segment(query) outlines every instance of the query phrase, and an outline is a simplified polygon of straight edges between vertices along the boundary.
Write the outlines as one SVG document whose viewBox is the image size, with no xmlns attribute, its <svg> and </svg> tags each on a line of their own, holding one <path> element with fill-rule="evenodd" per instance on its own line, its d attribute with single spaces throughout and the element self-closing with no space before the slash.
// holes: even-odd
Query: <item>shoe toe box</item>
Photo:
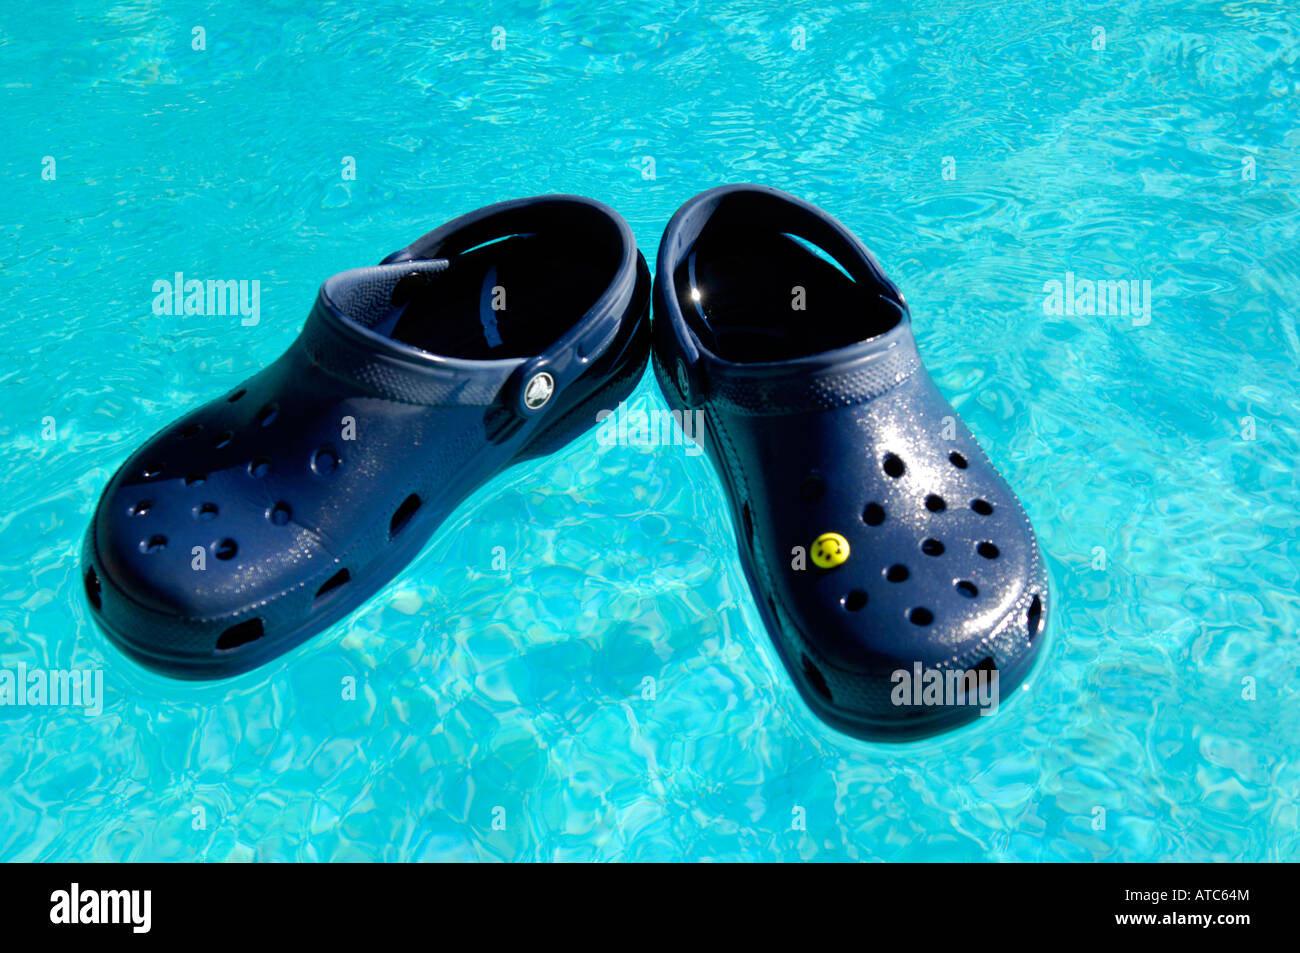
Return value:
<svg viewBox="0 0 1300 953">
<path fill-rule="evenodd" d="M 921 405 L 885 405 L 872 416 L 848 407 L 790 427 L 785 441 L 766 433 L 754 446 L 781 446 L 781 463 L 772 460 L 762 485 L 750 480 L 749 516 L 742 508 L 742 532 L 760 554 L 768 620 L 779 630 L 787 662 L 806 697 L 831 719 L 862 734 L 923 733 L 925 727 L 959 722 L 973 716 L 969 710 L 941 711 L 898 701 L 901 673 L 998 672 L 999 690 L 1005 695 L 1027 672 L 1040 647 L 1049 609 L 1047 574 L 1030 522 L 1021 504 L 970 433 L 945 404 L 936 408 L 932 397 Z M 836 551 L 830 559 L 823 550 L 827 537 Z"/>
</svg>

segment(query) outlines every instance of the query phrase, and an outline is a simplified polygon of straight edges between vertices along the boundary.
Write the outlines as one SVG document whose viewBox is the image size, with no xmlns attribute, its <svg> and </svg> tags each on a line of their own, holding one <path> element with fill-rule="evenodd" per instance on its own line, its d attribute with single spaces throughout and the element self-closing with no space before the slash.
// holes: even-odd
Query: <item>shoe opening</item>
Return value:
<svg viewBox="0 0 1300 953">
<path fill-rule="evenodd" d="M 904 313 L 892 290 L 875 276 L 873 269 L 825 222 L 782 198 L 765 193 L 737 192 L 718 201 L 673 274 L 674 290 L 683 315 L 702 343 L 721 359 L 738 363 L 772 362 L 796 359 L 848 346 L 887 332 L 899 323 Z"/>
<path fill-rule="evenodd" d="M 376 333 L 436 355 L 469 361 L 531 357 L 543 352 L 573 327 L 574 322 L 588 311 L 618 276 L 625 245 L 617 224 L 599 209 L 578 203 L 555 201 L 528 205 L 480 220 L 455 232 L 423 252 L 430 257 L 355 270 L 334 276 L 326 284 L 325 295 L 346 318 Z"/>
</svg>

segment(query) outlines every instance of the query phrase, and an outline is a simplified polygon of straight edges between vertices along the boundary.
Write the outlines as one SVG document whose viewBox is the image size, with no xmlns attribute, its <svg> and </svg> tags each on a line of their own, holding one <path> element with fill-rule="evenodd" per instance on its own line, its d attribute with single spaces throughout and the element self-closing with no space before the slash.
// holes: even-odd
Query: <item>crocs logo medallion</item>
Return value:
<svg viewBox="0 0 1300 953">
<path fill-rule="evenodd" d="M 837 567 L 846 562 L 849 557 L 850 551 L 849 543 L 842 535 L 831 532 L 821 534 L 815 539 L 811 548 L 810 553 L 813 563 L 820 568 L 829 569 Z"/>
<path fill-rule="evenodd" d="M 554 378 L 548 373 L 543 371 L 533 376 L 526 386 L 524 393 L 524 404 L 530 410 L 538 410 L 549 402 L 554 392 L 555 386 Z"/>
</svg>

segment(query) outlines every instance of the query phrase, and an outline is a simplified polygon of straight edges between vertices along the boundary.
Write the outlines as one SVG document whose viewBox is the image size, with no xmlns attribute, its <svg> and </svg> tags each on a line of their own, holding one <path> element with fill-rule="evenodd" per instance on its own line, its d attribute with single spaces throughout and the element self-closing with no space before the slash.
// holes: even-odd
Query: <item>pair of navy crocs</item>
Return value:
<svg viewBox="0 0 1300 953">
<path fill-rule="evenodd" d="M 404 567 L 461 501 L 503 468 L 556 449 L 596 424 L 596 412 L 622 401 L 636 385 L 652 352 L 659 383 L 673 408 L 703 412 L 702 441 L 730 501 L 743 567 L 778 653 L 807 703 L 826 722 L 857 737 L 898 740 L 929 734 L 975 717 L 978 706 L 898 699 L 899 672 L 990 675 L 1004 693 L 1024 676 L 1037 653 L 1047 614 L 1046 573 L 1024 510 L 919 362 L 905 301 L 860 242 L 824 212 L 772 188 L 730 185 L 703 193 L 678 210 L 663 236 L 653 288 L 649 272 L 626 222 L 605 205 L 576 196 L 549 196 L 502 203 L 456 219 L 374 266 L 327 279 L 299 338 L 279 360 L 229 393 L 193 411 L 145 443 L 109 481 L 90 525 L 83 554 L 85 588 L 97 623 L 124 652 L 151 669 L 182 678 L 221 678 L 243 672 L 282 654 L 356 608 Z"/>
</svg>

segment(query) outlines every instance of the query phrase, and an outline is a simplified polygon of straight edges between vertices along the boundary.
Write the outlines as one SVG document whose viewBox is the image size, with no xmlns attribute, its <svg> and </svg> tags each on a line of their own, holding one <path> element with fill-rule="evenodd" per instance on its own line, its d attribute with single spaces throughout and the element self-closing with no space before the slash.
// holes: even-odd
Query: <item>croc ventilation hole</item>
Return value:
<svg viewBox="0 0 1300 953">
<path fill-rule="evenodd" d="M 994 658 L 990 656 L 984 658 L 974 667 L 973 671 L 995 672 L 998 671 Z"/>
<path fill-rule="evenodd" d="M 143 478 L 148 479 L 152 479 L 160 476 L 164 469 L 165 464 L 159 462 L 158 464 L 146 466 L 141 472 Z"/>
<path fill-rule="evenodd" d="M 184 479 L 185 486 L 194 486 L 204 484 L 207 475 L 203 473 L 190 473 Z"/>
<path fill-rule="evenodd" d="M 146 539 L 141 541 L 139 545 L 140 551 L 147 554 L 162 551 L 167 546 L 167 537 L 162 535 L 154 535 Z"/>
<path fill-rule="evenodd" d="M 241 399 L 247 392 L 245 388 L 239 388 L 226 398 L 229 403 L 234 403 Z"/>
<path fill-rule="evenodd" d="M 953 466 L 959 469 L 965 469 L 968 467 L 968 463 L 965 457 L 961 453 L 954 451 L 949 454 L 949 459 Z"/>
<path fill-rule="evenodd" d="M 991 515 L 994 511 L 994 507 L 987 501 L 983 499 L 976 499 L 971 502 L 970 507 L 975 513 L 985 516 Z"/>
<path fill-rule="evenodd" d="M 278 405 L 273 402 L 264 406 L 255 417 L 255 421 L 259 427 L 267 427 L 271 425 L 278 415 L 279 410 Z"/>
<path fill-rule="evenodd" d="M 143 500 L 138 502 L 129 508 L 128 514 L 133 517 L 141 517 L 146 515 L 152 507 L 152 502 L 148 500 Z"/>
<path fill-rule="evenodd" d="M 898 479 L 902 477 L 906 471 L 906 467 L 902 459 L 893 453 L 889 453 L 883 458 L 882 466 L 885 474 L 894 479 Z"/>
<path fill-rule="evenodd" d="M 813 474 L 804 480 L 799 489 L 800 496 L 803 501 L 810 504 L 819 502 L 823 498 L 825 491 L 825 484 L 820 476 Z"/>
<path fill-rule="evenodd" d="M 922 627 L 930 625 L 934 620 L 934 616 L 930 609 L 922 607 L 918 607 L 910 610 L 908 616 L 909 620 L 915 625 Z"/>
<path fill-rule="evenodd" d="M 421 501 L 417 494 L 410 494 L 402 503 L 393 514 L 390 520 L 389 539 L 394 538 L 408 523 L 421 506 Z"/>
<path fill-rule="evenodd" d="M 314 456 L 311 465 L 313 472 L 323 476 L 334 472 L 338 468 L 339 459 L 336 453 L 329 447 L 321 447 Z"/>
<path fill-rule="evenodd" d="M 194 517 L 199 520 L 209 520 L 213 519 L 218 515 L 219 509 L 216 503 L 206 502 L 201 504 L 194 509 Z"/>
<path fill-rule="evenodd" d="M 991 560 L 998 558 L 1000 552 L 997 546 L 991 542 L 984 541 L 977 544 L 976 551 L 981 557 Z"/>
<path fill-rule="evenodd" d="M 1032 600 L 1027 613 L 1027 623 L 1028 637 L 1031 641 L 1039 633 L 1041 624 L 1042 608 L 1041 600 L 1039 596 L 1035 595 Z"/>
<path fill-rule="evenodd" d="M 255 478 L 260 478 L 266 475 L 270 468 L 271 462 L 270 458 L 258 457 L 249 462 L 248 467 L 248 471 L 249 475 Z"/>
<path fill-rule="evenodd" d="M 229 650 L 256 641 L 264 636 L 264 627 L 261 618 L 255 617 L 232 626 L 223 631 L 217 640 L 216 647 L 219 651 Z"/>
<path fill-rule="evenodd" d="M 967 580 L 959 580 L 954 583 L 954 586 L 959 595 L 969 599 L 975 598 L 978 594 L 978 589 L 974 583 Z"/>
<path fill-rule="evenodd" d="M 194 437 L 203 431 L 203 425 L 198 423 L 192 423 L 184 428 L 180 433 L 181 439 L 189 439 Z"/>
<path fill-rule="evenodd" d="M 217 559 L 224 561 L 232 559 L 237 555 L 238 549 L 236 542 L 230 538 L 225 538 L 216 543 L 214 549 L 214 553 Z"/>
<path fill-rule="evenodd" d="M 932 538 L 928 538 L 922 542 L 921 547 L 922 552 L 929 556 L 936 557 L 942 555 L 945 550 L 944 544 L 939 540 Z"/>
<path fill-rule="evenodd" d="M 909 577 L 910 573 L 907 567 L 901 564 L 896 564 L 889 567 L 885 574 L 886 578 L 889 582 L 896 583 L 906 581 Z"/>
<path fill-rule="evenodd" d="M 929 494 L 925 499 L 925 506 L 927 510 L 934 513 L 943 512 L 946 508 L 946 503 L 943 498 L 935 494 Z"/>
<path fill-rule="evenodd" d="M 233 431 L 226 430 L 219 434 L 212 444 L 215 449 L 222 449 L 229 445 L 233 439 Z"/>
<path fill-rule="evenodd" d="M 842 604 L 846 610 L 854 612 L 860 611 L 867 604 L 868 596 L 866 592 L 858 589 L 851 590 L 843 599 Z"/>
<path fill-rule="evenodd" d="M 84 579 L 84 585 L 88 601 L 95 610 L 101 610 L 101 585 L 97 574 L 93 568 L 89 568 L 85 574 Z"/>
<path fill-rule="evenodd" d="M 832 700 L 832 696 L 824 676 L 818 667 L 811 661 L 807 655 L 802 655 L 802 662 L 803 672 L 814 689 L 828 701 Z"/>
<path fill-rule="evenodd" d="M 885 511 L 879 503 L 872 502 L 865 507 L 862 518 L 867 525 L 873 526 L 877 526 L 883 523 L 886 516 Z"/>
<path fill-rule="evenodd" d="M 290 505 L 287 502 L 281 501 L 275 504 L 267 513 L 267 517 L 273 525 L 282 526 L 287 524 L 291 518 L 292 512 Z"/>
<path fill-rule="evenodd" d="M 345 584 L 350 580 L 350 572 L 345 568 L 341 569 L 323 583 L 316 593 L 315 598 L 318 601 L 331 592 L 339 588 Z"/>
</svg>

